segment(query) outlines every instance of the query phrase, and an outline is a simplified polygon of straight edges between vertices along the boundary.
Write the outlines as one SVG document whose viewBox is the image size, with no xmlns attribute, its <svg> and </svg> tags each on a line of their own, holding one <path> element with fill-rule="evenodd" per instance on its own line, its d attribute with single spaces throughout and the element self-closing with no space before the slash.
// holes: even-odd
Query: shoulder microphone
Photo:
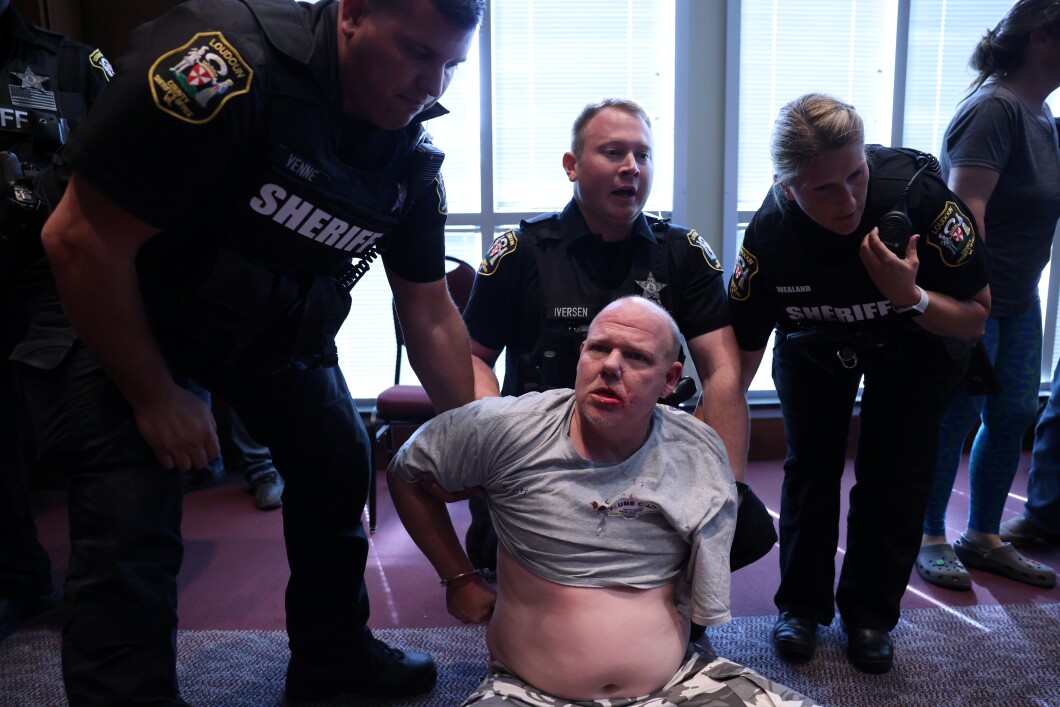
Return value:
<svg viewBox="0 0 1060 707">
<path fill-rule="evenodd" d="M 908 214 L 907 203 L 913 186 L 922 173 L 932 165 L 930 161 L 919 168 L 904 189 L 898 201 L 893 208 L 882 217 L 878 225 L 878 236 L 885 246 L 899 258 L 904 259 L 912 229 L 912 223 Z"/>
</svg>

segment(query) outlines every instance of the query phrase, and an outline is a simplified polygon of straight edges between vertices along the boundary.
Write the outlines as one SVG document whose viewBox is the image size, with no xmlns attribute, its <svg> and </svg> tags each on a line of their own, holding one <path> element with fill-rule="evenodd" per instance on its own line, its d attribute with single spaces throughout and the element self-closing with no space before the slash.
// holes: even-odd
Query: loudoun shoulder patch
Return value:
<svg viewBox="0 0 1060 707">
<path fill-rule="evenodd" d="M 702 236 L 699 235 L 694 229 L 690 229 L 687 235 L 688 242 L 693 247 L 698 249 L 702 254 L 704 259 L 711 268 L 720 272 L 722 268 L 718 259 L 711 247 Z"/>
<path fill-rule="evenodd" d="M 943 263 L 949 267 L 957 267 L 965 263 L 974 252 L 976 235 L 972 220 L 962 212 L 959 206 L 954 201 L 946 201 L 943 208 L 930 225 L 927 236 L 929 245 L 937 249 Z"/>
<path fill-rule="evenodd" d="M 215 117 L 225 103 L 235 96 L 249 92 L 253 76 L 253 70 L 221 32 L 199 32 L 185 44 L 160 56 L 149 69 L 148 78 L 155 104 L 161 110 L 181 120 L 194 124 L 207 123 Z"/>
<path fill-rule="evenodd" d="M 511 229 L 495 239 L 490 249 L 484 257 L 478 270 L 479 274 L 485 276 L 489 276 L 493 274 L 498 270 L 500 262 L 503 258 L 516 250 L 518 246 L 518 237 L 515 230 Z"/>
<path fill-rule="evenodd" d="M 759 264 L 756 257 L 741 244 L 740 252 L 737 258 L 729 287 L 730 298 L 737 301 L 745 301 L 751 296 L 751 280 L 759 271 Z"/>
</svg>

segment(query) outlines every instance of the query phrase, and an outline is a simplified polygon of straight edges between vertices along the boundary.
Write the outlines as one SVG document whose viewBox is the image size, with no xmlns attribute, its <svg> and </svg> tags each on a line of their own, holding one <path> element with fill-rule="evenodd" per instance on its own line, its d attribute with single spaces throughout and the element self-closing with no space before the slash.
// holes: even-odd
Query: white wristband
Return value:
<svg viewBox="0 0 1060 707">
<path fill-rule="evenodd" d="M 917 286 L 917 288 L 920 292 L 920 299 L 916 304 L 905 307 L 895 307 L 894 310 L 897 313 L 902 313 L 911 312 L 913 316 L 923 314 L 926 310 L 929 304 L 929 296 L 927 290 L 924 289 Z"/>
</svg>

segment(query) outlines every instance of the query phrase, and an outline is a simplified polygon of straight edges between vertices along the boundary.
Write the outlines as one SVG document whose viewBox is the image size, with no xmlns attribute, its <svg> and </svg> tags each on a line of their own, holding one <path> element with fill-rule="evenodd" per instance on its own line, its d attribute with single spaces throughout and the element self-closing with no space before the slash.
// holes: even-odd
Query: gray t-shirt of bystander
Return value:
<svg viewBox="0 0 1060 707">
<path fill-rule="evenodd" d="M 648 440 L 633 456 L 619 463 L 593 462 L 579 456 L 568 436 L 575 401 L 573 390 L 563 389 L 512 398 L 487 398 L 442 414 L 418 430 L 400 450 L 394 464 L 399 477 L 411 482 L 429 473 L 449 492 L 481 485 L 485 489 L 498 538 L 523 567 L 544 579 L 566 586 L 655 588 L 681 574 L 677 589 L 679 610 L 700 625 L 715 625 L 729 621 L 729 557 L 737 510 L 737 490 L 722 441 L 710 427 L 685 412 L 662 406 L 654 408 Z"/>
<path fill-rule="evenodd" d="M 1053 237 L 1060 211 L 1060 150 L 1055 122 L 1048 106 L 1044 106 L 1045 118 L 1036 117 L 1011 90 L 996 82 L 987 82 L 959 107 L 946 132 L 940 157 L 944 177 L 948 180 L 951 168 L 961 166 L 979 166 L 998 171 L 999 178 L 985 211 L 985 249 L 987 254 L 992 302 L 991 317 L 1004 317 L 1021 313 L 1038 301 L 1038 282 L 1050 255 Z"/>
</svg>

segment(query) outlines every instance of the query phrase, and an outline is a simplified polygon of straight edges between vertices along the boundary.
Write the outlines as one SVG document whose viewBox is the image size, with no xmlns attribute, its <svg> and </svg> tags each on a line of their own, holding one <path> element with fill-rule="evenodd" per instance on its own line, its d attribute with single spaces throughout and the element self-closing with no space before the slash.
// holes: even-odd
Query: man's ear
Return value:
<svg viewBox="0 0 1060 707">
<path fill-rule="evenodd" d="M 342 33 L 348 36 L 352 34 L 368 16 L 370 12 L 370 0 L 340 0 L 339 11 L 339 28 Z"/>
<path fill-rule="evenodd" d="M 577 158 L 573 153 L 569 151 L 563 154 L 562 163 L 563 167 L 568 177 L 569 181 L 574 182 L 577 180 Z"/>
<path fill-rule="evenodd" d="M 681 377 L 683 366 L 680 362 L 675 361 L 670 366 L 666 375 L 666 384 L 664 390 L 659 396 L 661 398 L 668 396 L 672 393 Z"/>
</svg>

